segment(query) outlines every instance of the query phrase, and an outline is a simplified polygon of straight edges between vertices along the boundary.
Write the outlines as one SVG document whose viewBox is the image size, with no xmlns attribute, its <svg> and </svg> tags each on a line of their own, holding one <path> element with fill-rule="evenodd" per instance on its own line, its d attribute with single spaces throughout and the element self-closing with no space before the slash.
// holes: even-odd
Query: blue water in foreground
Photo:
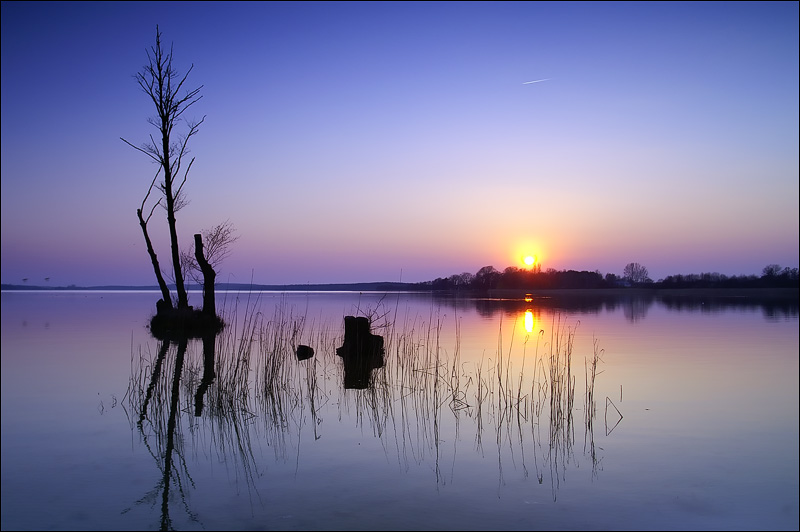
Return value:
<svg viewBox="0 0 800 532">
<path fill-rule="evenodd" d="M 163 346 L 146 328 L 159 294 L 120 292 L 2 292 L 2 530 L 310 530 L 722 530 L 798 530 L 798 319 L 796 307 L 787 311 L 754 305 L 666 305 L 656 301 L 611 301 L 561 304 L 558 300 L 438 299 L 426 294 L 313 293 L 217 294 L 229 325 L 210 347 L 199 340 Z M 382 360 L 370 368 L 367 389 L 345 388 L 344 358 L 335 354 L 344 341 L 344 316 L 366 316 L 385 347 Z M 299 361 L 295 355 L 298 344 L 314 348 L 314 357 Z"/>
</svg>

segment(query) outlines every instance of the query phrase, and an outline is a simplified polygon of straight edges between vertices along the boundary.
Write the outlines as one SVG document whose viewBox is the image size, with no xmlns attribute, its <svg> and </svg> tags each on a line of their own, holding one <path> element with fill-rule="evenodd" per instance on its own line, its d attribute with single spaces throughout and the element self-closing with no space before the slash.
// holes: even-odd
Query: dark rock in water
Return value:
<svg viewBox="0 0 800 532">
<path fill-rule="evenodd" d="M 314 350 L 310 346 L 304 345 L 298 345 L 296 354 L 298 361 L 306 360 L 314 356 Z"/>
</svg>

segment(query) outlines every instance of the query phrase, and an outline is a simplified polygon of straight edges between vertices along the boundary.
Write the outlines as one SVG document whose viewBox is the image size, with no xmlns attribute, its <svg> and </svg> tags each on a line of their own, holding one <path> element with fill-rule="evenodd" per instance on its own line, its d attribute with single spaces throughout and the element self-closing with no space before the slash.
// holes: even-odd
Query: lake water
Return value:
<svg viewBox="0 0 800 532">
<path fill-rule="evenodd" d="M 268 530 L 386 530 L 390 529 L 511 530 L 798 530 L 798 305 L 696 299 L 505 299 L 435 298 L 429 294 L 315 293 L 218 294 L 218 304 L 230 324 L 214 341 L 161 344 L 146 328 L 159 294 L 143 292 L 2 292 L 2 530 Z M 345 316 L 367 316 L 376 339 L 364 360 L 348 355 L 357 343 L 345 334 Z M 313 357 L 298 361 L 300 344 L 314 349 Z"/>
</svg>

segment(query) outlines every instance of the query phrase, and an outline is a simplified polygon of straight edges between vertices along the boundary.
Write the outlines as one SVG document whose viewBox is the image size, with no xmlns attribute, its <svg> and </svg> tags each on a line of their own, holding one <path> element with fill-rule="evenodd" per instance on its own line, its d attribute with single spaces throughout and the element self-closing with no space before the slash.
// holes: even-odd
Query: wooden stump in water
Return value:
<svg viewBox="0 0 800 532">
<path fill-rule="evenodd" d="M 342 357 L 344 363 L 345 375 L 344 384 L 346 389 L 363 389 L 369 386 L 370 373 L 374 369 L 383 367 L 384 341 L 382 336 L 371 333 L 369 320 L 365 317 L 344 316 L 345 332 L 343 345 L 336 350 L 336 354 Z"/>
</svg>

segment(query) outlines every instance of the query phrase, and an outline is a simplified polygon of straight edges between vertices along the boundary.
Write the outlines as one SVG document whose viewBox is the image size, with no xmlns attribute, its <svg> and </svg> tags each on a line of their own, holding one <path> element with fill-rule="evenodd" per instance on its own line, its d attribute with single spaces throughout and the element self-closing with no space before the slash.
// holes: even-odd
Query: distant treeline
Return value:
<svg viewBox="0 0 800 532">
<path fill-rule="evenodd" d="M 729 276 L 720 273 L 678 274 L 654 281 L 647 277 L 647 269 L 637 263 L 630 263 L 624 271 L 628 273 L 621 276 L 611 273 L 603 275 L 599 272 L 548 269 L 542 272 L 540 268 L 524 269 L 510 266 L 501 272 L 492 266 L 485 266 L 474 274 L 467 272 L 420 283 L 394 282 L 374 282 L 360 283 L 271 285 L 216 283 L 215 291 L 231 290 L 306 291 L 435 291 L 486 292 L 490 290 L 605 289 L 645 288 L 650 289 L 692 289 L 725 288 L 740 289 L 765 288 L 800 289 L 798 268 L 783 268 L 773 264 L 764 268 L 761 275 L 747 275 Z M 2 284 L 2 290 L 158 290 L 158 286 L 123 286 L 115 285 L 83 287 L 72 285 L 63 287 Z M 200 285 L 187 285 L 187 290 L 202 290 Z"/>
<path fill-rule="evenodd" d="M 589 289 L 633 287 L 659 289 L 700 288 L 799 288 L 798 268 L 782 268 L 777 265 L 769 265 L 763 269 L 761 276 L 753 275 L 728 276 L 720 273 L 680 274 L 672 275 L 657 281 L 650 280 L 646 275 L 640 275 L 636 278 L 609 273 L 604 275 L 597 271 L 556 270 L 551 268 L 544 271 L 535 268 L 529 269 L 510 267 L 501 272 L 492 266 L 483 267 L 475 274 L 463 273 L 418 284 L 433 290 L 473 290 L 482 291 L 498 289 L 523 289 L 528 290 L 551 289 Z"/>
</svg>

